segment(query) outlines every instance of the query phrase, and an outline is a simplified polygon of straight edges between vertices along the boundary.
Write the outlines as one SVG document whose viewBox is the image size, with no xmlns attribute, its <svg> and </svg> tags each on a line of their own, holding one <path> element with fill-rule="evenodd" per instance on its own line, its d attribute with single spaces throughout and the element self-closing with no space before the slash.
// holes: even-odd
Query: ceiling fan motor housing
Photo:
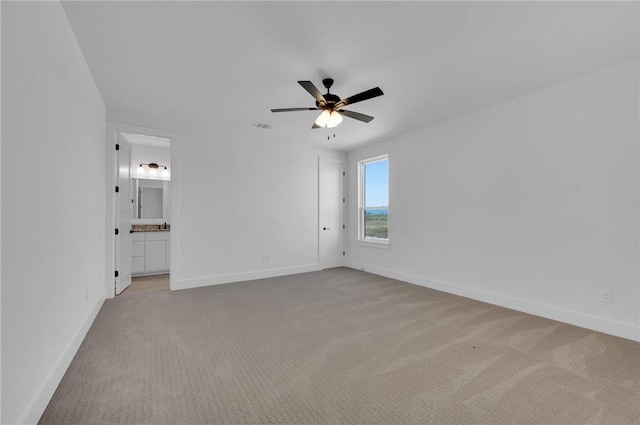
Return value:
<svg viewBox="0 0 640 425">
<path fill-rule="evenodd" d="M 338 96 L 334 94 L 328 93 L 323 95 L 325 100 L 326 100 L 326 104 L 324 106 L 318 101 L 316 101 L 316 106 L 320 109 L 322 109 L 328 107 L 333 108 L 334 105 L 341 100 L 339 96 Z"/>
</svg>

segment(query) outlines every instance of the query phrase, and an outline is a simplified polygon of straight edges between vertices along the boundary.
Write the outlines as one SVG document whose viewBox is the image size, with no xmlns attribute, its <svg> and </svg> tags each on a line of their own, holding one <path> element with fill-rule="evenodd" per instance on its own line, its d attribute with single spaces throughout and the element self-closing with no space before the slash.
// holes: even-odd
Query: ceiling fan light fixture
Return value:
<svg viewBox="0 0 640 425">
<path fill-rule="evenodd" d="M 330 110 L 328 109 L 324 109 L 320 115 L 318 117 L 315 122 L 315 124 L 321 127 L 326 127 L 329 122 L 331 115 Z"/>
<path fill-rule="evenodd" d="M 324 109 L 318 118 L 316 119 L 315 124 L 320 127 L 333 128 L 340 124 L 344 118 L 339 113 L 335 111 L 331 111 L 330 109 Z"/>
<path fill-rule="evenodd" d="M 327 128 L 333 128 L 340 124 L 343 120 L 343 118 L 341 114 L 335 111 L 330 112 L 330 116 L 329 120 L 327 124 Z"/>
</svg>

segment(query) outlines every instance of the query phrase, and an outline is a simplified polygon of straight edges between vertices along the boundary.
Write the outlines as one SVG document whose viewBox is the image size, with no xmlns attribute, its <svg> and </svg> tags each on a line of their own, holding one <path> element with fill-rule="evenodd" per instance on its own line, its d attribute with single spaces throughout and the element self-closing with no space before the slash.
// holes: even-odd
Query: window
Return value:
<svg viewBox="0 0 640 425">
<path fill-rule="evenodd" d="M 389 238 L 388 231 L 388 217 L 389 213 L 388 190 L 388 156 L 384 155 L 359 162 L 359 241 L 382 243 L 388 243 Z"/>
</svg>

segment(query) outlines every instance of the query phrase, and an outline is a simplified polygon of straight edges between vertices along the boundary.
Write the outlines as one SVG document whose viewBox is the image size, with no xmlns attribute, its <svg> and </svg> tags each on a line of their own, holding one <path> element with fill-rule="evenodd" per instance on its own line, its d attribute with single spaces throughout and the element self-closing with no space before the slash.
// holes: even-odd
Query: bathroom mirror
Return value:
<svg viewBox="0 0 640 425">
<path fill-rule="evenodd" d="M 133 186 L 132 190 L 133 198 L 133 219 L 167 219 L 167 202 L 168 182 L 160 180 L 140 179 L 133 179 Z"/>
</svg>

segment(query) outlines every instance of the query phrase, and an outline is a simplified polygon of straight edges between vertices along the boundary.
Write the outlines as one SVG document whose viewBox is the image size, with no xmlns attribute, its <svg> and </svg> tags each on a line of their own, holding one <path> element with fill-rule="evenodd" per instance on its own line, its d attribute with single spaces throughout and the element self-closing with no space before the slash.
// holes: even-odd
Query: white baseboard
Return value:
<svg viewBox="0 0 640 425">
<path fill-rule="evenodd" d="M 489 292 L 425 277 L 348 260 L 347 267 L 368 272 L 374 274 L 461 296 L 511 309 L 551 319 L 608 334 L 640 342 L 640 328 L 637 324 L 622 322 L 571 310 L 559 308 L 522 299 Z"/>
<path fill-rule="evenodd" d="M 243 281 L 260 279 L 295 274 L 317 271 L 322 269 L 319 264 L 310 264 L 306 265 L 268 269 L 254 271 L 203 277 L 199 278 L 178 280 L 171 286 L 171 290 L 177 290 L 201 287 Z"/>
<path fill-rule="evenodd" d="M 18 423 L 26 425 L 37 424 L 41 417 L 79 348 L 87 333 L 93 323 L 105 300 L 104 294 L 102 294 L 85 318 L 76 332 L 66 346 L 46 378 L 22 416 Z"/>
</svg>

